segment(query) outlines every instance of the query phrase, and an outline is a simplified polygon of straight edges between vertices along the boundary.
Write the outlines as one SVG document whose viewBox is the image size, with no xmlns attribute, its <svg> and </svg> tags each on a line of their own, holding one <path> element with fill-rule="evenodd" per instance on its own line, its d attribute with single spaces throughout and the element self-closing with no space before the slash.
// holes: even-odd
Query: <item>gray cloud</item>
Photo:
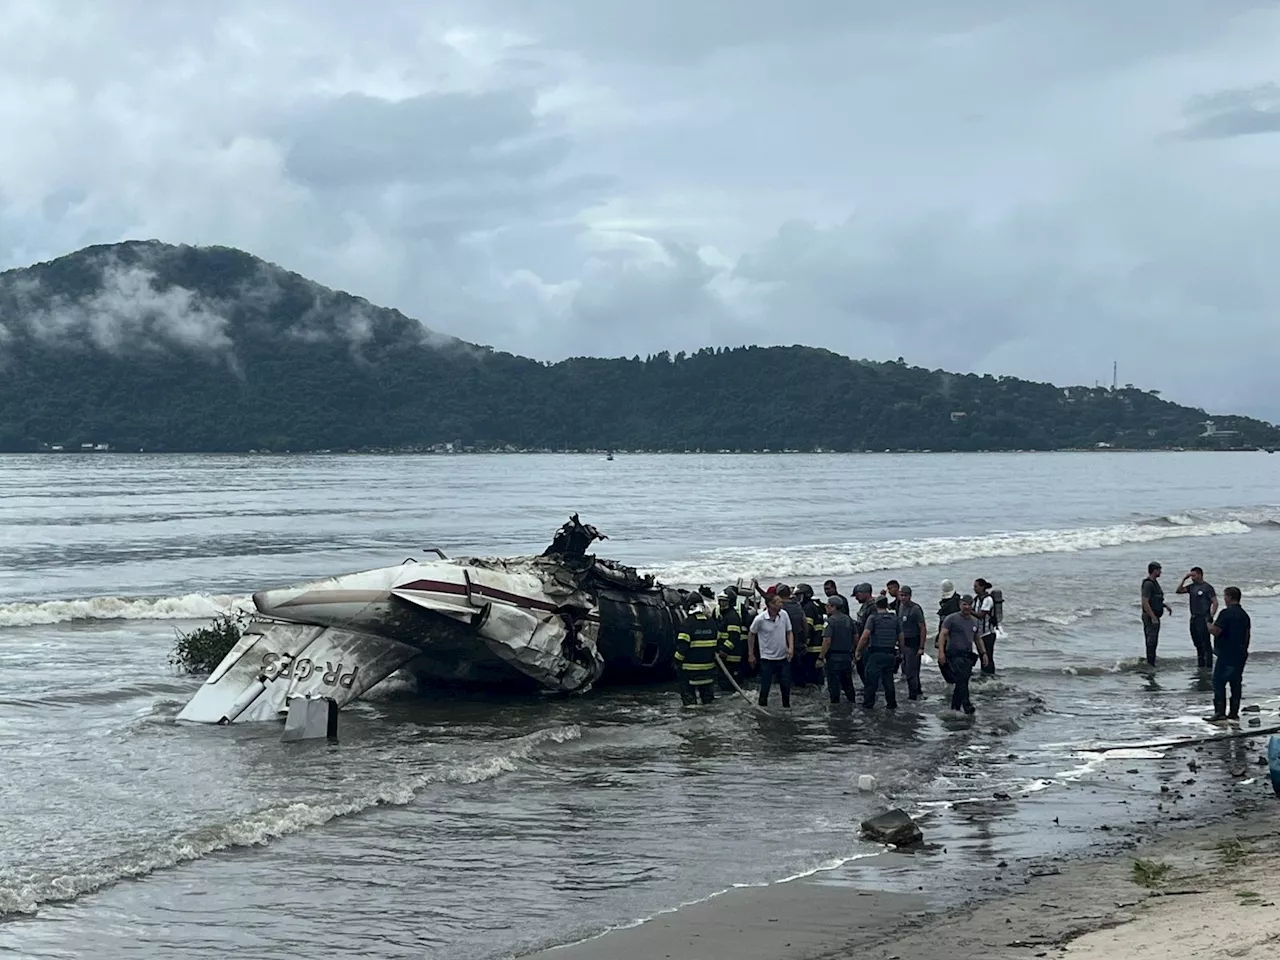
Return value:
<svg viewBox="0 0 1280 960">
<path fill-rule="evenodd" d="M 433 331 L 547 359 L 586 353 L 618 355 L 741 343 L 809 343 L 859 355 L 1068 382 L 1104 380 L 1117 359 L 1122 377 L 1191 404 L 1280 416 L 1272 306 L 1280 295 L 1268 257 L 1279 232 L 1278 138 L 1251 135 L 1277 128 L 1273 57 L 1280 35 L 1280 10 L 1256 0 L 972 0 L 624 2 L 620 0 L 443 0 L 435 4 L 282 0 L 268 7 L 242 0 L 188 10 L 140 0 L 98 5 L 46 0 L 15 5 L 0 25 L 0 124 L 10 148 L 0 152 L 0 267 L 25 265 L 91 243 L 137 237 L 236 246 L 420 320 Z M 322 332 L 361 347 L 358 309 L 345 327 Z"/>
<path fill-rule="evenodd" d="M 22 308 L 20 320 L 37 340 L 71 346 L 90 345 L 115 355 L 140 350 L 180 349 L 188 352 L 230 355 L 233 345 L 227 331 L 229 322 L 223 306 L 207 302 L 190 290 L 176 285 L 159 286 L 154 272 L 142 264 L 126 265 L 104 258 L 101 267 L 101 287 L 89 295 L 73 299 L 61 294 L 45 299 L 37 285 L 9 291 Z"/>
<path fill-rule="evenodd" d="M 1259 134 L 1280 132 L 1280 86 L 1274 83 L 1266 83 L 1249 88 L 1223 91 L 1207 96 L 1195 98 L 1186 111 L 1190 121 L 1181 134 L 1188 139 L 1222 139 Z"/>
</svg>

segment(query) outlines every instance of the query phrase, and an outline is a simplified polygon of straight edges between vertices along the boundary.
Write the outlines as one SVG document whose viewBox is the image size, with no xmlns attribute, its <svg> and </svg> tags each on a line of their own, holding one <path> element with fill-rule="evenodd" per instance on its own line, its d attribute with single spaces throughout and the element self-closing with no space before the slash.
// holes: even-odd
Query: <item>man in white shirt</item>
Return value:
<svg viewBox="0 0 1280 960">
<path fill-rule="evenodd" d="M 759 660 L 759 691 L 758 702 L 760 706 L 767 706 L 772 683 L 777 680 L 781 693 L 783 709 L 789 709 L 792 681 L 790 664 L 794 653 L 794 637 L 790 618 L 783 609 L 783 599 L 778 593 L 768 594 L 766 609 L 756 616 L 749 629 L 748 662 L 753 668 Z"/>
</svg>

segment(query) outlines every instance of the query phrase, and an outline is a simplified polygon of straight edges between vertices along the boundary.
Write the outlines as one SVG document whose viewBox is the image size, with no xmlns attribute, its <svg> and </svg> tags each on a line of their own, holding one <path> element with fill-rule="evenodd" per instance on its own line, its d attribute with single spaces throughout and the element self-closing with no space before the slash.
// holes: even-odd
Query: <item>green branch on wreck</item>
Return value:
<svg viewBox="0 0 1280 960">
<path fill-rule="evenodd" d="M 204 674 L 211 673 L 236 644 L 244 632 L 246 615 L 242 613 L 229 613 L 218 616 L 209 625 L 184 633 L 179 631 L 169 662 L 187 674 Z"/>
</svg>

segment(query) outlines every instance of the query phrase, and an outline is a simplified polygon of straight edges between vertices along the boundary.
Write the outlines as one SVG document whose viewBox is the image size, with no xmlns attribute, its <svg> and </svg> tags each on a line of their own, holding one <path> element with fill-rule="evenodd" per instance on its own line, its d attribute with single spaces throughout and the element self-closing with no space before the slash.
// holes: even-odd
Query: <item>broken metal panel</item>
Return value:
<svg viewBox="0 0 1280 960">
<path fill-rule="evenodd" d="M 225 670 L 220 666 L 179 714 L 177 719 L 209 723 L 247 722 L 277 719 L 287 711 L 288 696 L 329 696 L 341 707 L 351 702 L 417 655 L 417 649 L 386 637 L 360 632 L 287 623 L 255 623 L 249 628 L 257 637 L 251 648 Z"/>
<path fill-rule="evenodd" d="M 628 566 L 585 554 L 585 549 L 600 533 L 574 516 L 551 549 L 539 557 L 435 559 L 343 575 L 253 594 L 258 613 L 276 622 L 254 624 L 179 716 L 183 719 L 217 722 L 275 719 L 286 713 L 288 696 L 332 696 L 340 706 L 350 702 L 410 660 L 418 678 L 488 684 L 530 682 L 560 692 L 584 691 L 606 676 L 643 681 L 669 674 L 686 592 L 670 589 Z M 704 599 L 703 608 L 714 609 L 714 601 Z"/>
</svg>

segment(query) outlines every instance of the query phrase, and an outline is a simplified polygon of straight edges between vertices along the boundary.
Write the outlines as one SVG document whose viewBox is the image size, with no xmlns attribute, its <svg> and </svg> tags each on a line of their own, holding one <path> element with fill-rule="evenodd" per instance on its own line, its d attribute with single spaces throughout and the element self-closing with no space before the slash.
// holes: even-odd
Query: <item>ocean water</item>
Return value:
<svg viewBox="0 0 1280 960">
<path fill-rule="evenodd" d="M 0 457 L 0 953 L 37 957 L 79 957 L 87 941 L 101 957 L 365 955 L 489 960 L 589 936 L 743 884 L 767 883 L 817 870 L 833 884 L 875 879 L 878 848 L 857 839 L 858 820 L 891 802 L 915 811 L 948 857 L 919 869 L 982 872 L 1018 857 L 1077 851 L 1099 842 L 1099 822 L 1131 823 L 1216 813 L 1188 782 L 1185 758 L 1158 749 L 1101 754 L 1096 745 L 1205 733 L 1210 689 L 1197 671 L 1176 580 L 1195 563 L 1218 588 L 1240 585 L 1255 628 L 1245 696 L 1272 717 L 1280 697 L 1280 457 L 1257 454 L 1105 454 L 665 456 L 266 457 L 130 456 Z M 963 589 L 982 575 L 1004 590 L 1007 637 L 998 645 L 999 676 L 977 686 L 975 722 L 949 716 L 936 667 L 925 667 L 927 701 L 874 717 L 827 708 L 824 695 L 799 694 L 791 720 L 762 718 L 729 696 L 705 710 L 683 710 L 670 687 L 609 690 L 568 698 L 423 693 L 396 676 L 343 716 L 340 743 L 280 744 L 278 726 L 192 727 L 172 719 L 200 683 L 168 665 L 175 632 L 247 603 L 251 590 L 392 563 L 436 545 L 451 556 L 537 553 L 573 510 L 611 537 L 596 550 L 680 584 L 722 585 L 743 576 L 813 582 L 901 579 L 931 612 L 944 576 Z M 1162 560 L 1170 605 L 1157 671 L 1144 669 L 1136 593 L 1149 559 Z M 1254 753 L 1240 744 L 1214 746 L 1205 763 L 1247 785 Z M 878 780 L 872 794 L 856 789 L 865 772 Z"/>
</svg>

